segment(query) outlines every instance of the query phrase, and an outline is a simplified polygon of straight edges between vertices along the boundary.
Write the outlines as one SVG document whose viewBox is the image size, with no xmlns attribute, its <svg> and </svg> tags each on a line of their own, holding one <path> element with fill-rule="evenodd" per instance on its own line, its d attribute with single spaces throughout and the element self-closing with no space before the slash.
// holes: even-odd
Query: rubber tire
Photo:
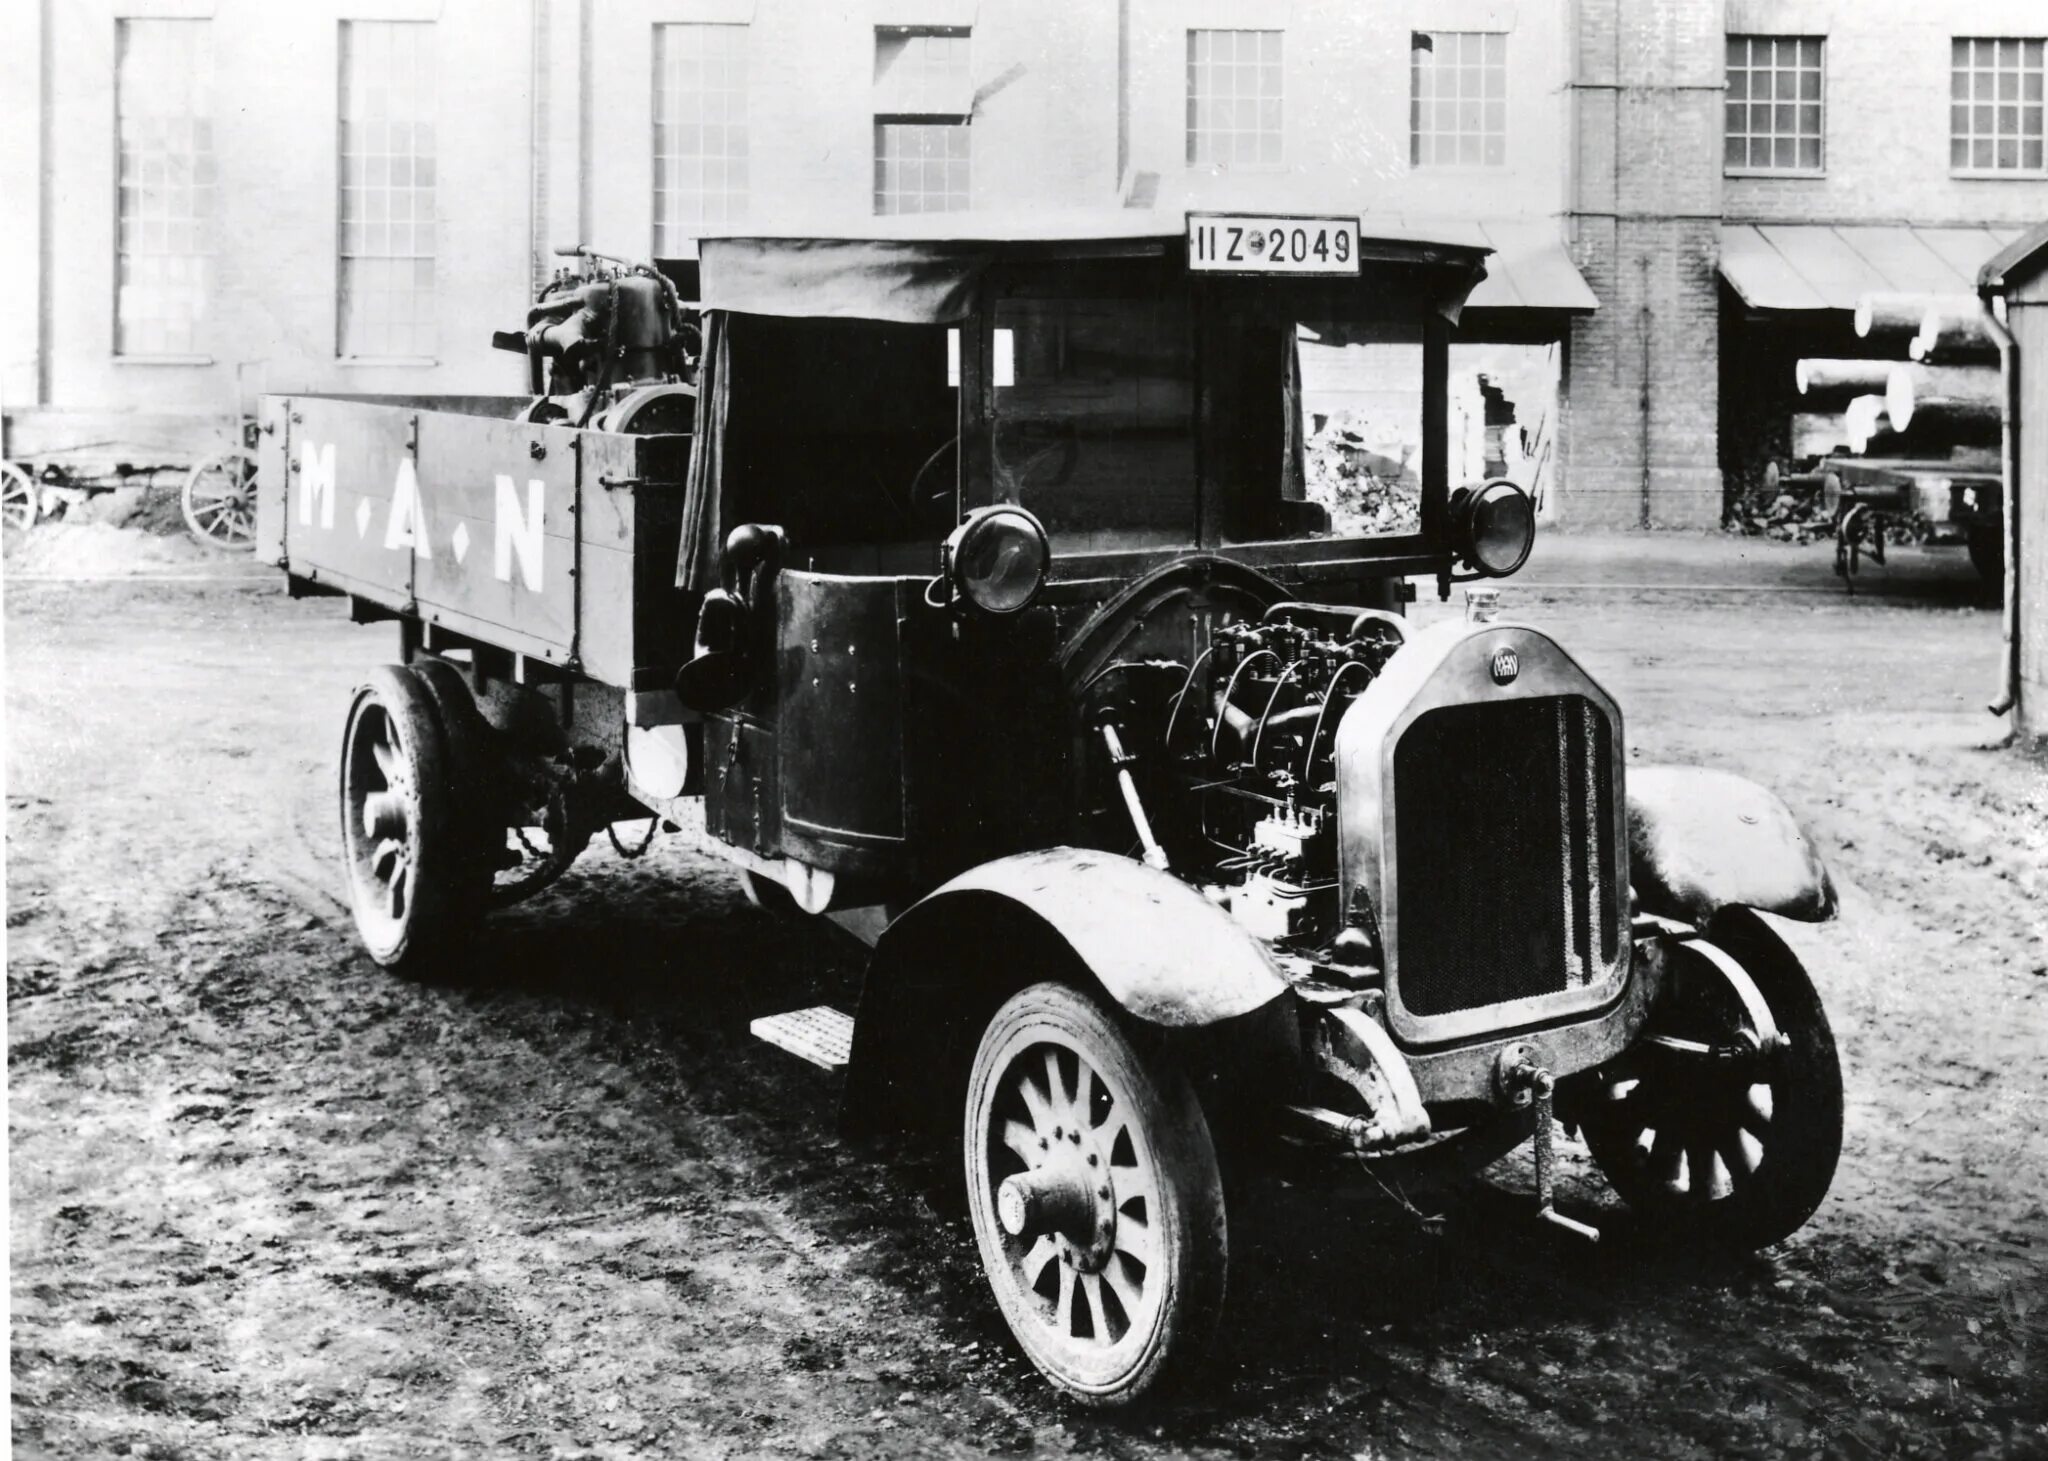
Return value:
<svg viewBox="0 0 2048 1461">
<path fill-rule="evenodd" d="M 1843 1126 L 1843 1085 L 1837 1047 L 1821 1000 L 1800 960 L 1753 910 L 1731 907 L 1714 916 L 1705 936 L 1737 961 L 1752 978 L 1790 1046 L 1772 1082 L 1772 1141 L 1747 1185 L 1705 1205 L 1668 1191 L 1631 1157 L 1633 1137 L 1623 1145 L 1596 1119 L 1597 1103 L 1590 1103 L 1582 1134 L 1596 1163 L 1628 1207 L 1674 1230 L 1736 1250 L 1751 1251 L 1782 1240 L 1806 1224 L 1826 1197 L 1840 1158 Z"/>
<path fill-rule="evenodd" d="M 493 881 L 493 856 L 504 847 L 507 827 L 492 827 L 492 800 L 487 782 L 487 744 L 494 733 L 478 707 L 466 676 L 456 664 L 426 653 L 414 659 L 407 669 L 420 681 L 433 703 L 443 737 L 444 765 L 451 794 L 450 810 L 462 860 L 457 872 L 464 897 L 473 900 L 477 916 L 488 909 Z"/>
<path fill-rule="evenodd" d="M 1192 1085 L 1163 1052 L 1140 1050 L 1096 1000 L 1068 983 L 1042 981 L 1016 993 L 1000 1007 L 985 1029 L 969 1075 L 963 1137 L 969 1211 L 986 1274 L 1008 1325 L 1026 1356 L 1053 1385 L 1087 1406 L 1106 1409 L 1133 1405 L 1197 1374 L 1217 1335 L 1226 1296 L 1229 1248 L 1224 1187 L 1215 1146 Z M 997 1060 L 1007 1043 L 1032 1028 L 1049 1026 L 1071 1042 L 1127 1096 L 1153 1158 L 1160 1206 L 1152 1220 L 1160 1227 L 1167 1291 L 1151 1334 L 1126 1370 L 1108 1382 L 1083 1385 L 1057 1372 L 1037 1343 L 1036 1316 L 1028 1314 L 1000 1271 L 1007 1268 L 986 1155 L 994 1087 L 1004 1073 Z"/>
<path fill-rule="evenodd" d="M 470 867 L 451 781 L 447 741 L 431 692 L 414 673 L 400 666 L 384 666 L 374 671 L 354 696 L 344 732 L 339 780 L 343 851 L 351 909 L 366 950 L 377 963 L 407 977 L 418 977 L 441 963 L 474 920 L 477 906 L 470 894 L 466 869 Z M 356 866 L 357 828 L 352 826 L 351 783 L 356 748 L 366 714 L 374 706 L 387 716 L 408 767 L 407 817 L 414 841 L 405 914 L 395 935 L 388 937 L 364 920 L 364 888 Z"/>
</svg>

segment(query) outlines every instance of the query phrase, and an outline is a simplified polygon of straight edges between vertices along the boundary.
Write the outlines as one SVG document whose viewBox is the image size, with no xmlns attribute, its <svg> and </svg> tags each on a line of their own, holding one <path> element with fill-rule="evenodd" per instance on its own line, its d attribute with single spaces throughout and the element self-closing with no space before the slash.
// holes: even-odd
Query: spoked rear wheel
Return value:
<svg viewBox="0 0 2048 1461">
<path fill-rule="evenodd" d="M 1574 1103 L 1588 1147 L 1615 1190 L 1633 1208 L 1663 1224 L 1747 1250 L 1778 1242 L 1806 1223 L 1825 1197 L 1840 1155 L 1843 1114 L 1841 1074 L 1835 1043 L 1821 1002 L 1797 956 L 1752 912 L 1736 908 L 1718 916 L 1708 930 L 1713 944 L 1749 974 L 1787 1045 L 1775 1054 L 1740 1055 L 1756 1034 L 1755 1022 L 1699 951 L 1680 944 L 1673 979 L 1644 1039 L 1618 1059 L 1575 1080 Z"/>
<path fill-rule="evenodd" d="M 987 1275 L 1003 1313 L 1025 1354 L 1055 1385 L 1094 1406 L 1131 1403 L 1198 1362 L 1215 1336 L 1226 1287 L 1227 1239 L 1222 1183 L 1211 1135 L 1189 1082 L 1163 1058 L 1139 1051 L 1095 1001 L 1063 983 L 1039 983 L 1014 995 L 991 1020 L 975 1058 L 968 1091 L 965 1153 L 971 1216 Z"/>
<path fill-rule="evenodd" d="M 430 695 L 416 676 L 399 667 L 383 667 L 358 690 L 349 715 L 343 743 L 340 792 L 344 856 L 355 921 L 368 953 L 380 964 L 411 974 L 446 950 L 452 936 L 473 915 L 469 850 L 463 844 L 450 780 L 446 740 Z"/>
</svg>

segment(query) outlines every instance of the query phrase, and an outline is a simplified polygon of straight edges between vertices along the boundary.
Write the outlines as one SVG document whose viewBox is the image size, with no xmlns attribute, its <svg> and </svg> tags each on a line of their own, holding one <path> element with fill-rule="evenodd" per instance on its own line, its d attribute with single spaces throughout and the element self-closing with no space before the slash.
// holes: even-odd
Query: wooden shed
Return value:
<svg viewBox="0 0 2048 1461">
<path fill-rule="evenodd" d="M 2003 302 L 2006 338 L 2001 340 L 2006 390 L 2004 457 L 2006 560 L 2003 681 L 1994 712 L 2013 714 L 2016 732 L 2025 741 L 2048 737 L 2048 222 L 2012 242 L 1983 266 L 1978 279 L 1979 294 L 1994 313 Z"/>
</svg>

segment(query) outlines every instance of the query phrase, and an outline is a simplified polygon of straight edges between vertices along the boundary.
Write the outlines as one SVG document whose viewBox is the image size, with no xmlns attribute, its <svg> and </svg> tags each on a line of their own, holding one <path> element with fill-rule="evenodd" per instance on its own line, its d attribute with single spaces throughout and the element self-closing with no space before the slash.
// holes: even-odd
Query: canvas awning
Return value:
<svg viewBox="0 0 2048 1461">
<path fill-rule="evenodd" d="M 1761 310 L 1852 310 L 1865 293 L 1954 294 L 1973 292 L 1978 269 L 2023 231 L 2012 227 L 1922 227 L 1906 225 L 1726 224 L 1720 228 L 1720 272 L 1748 306 Z"/>
<path fill-rule="evenodd" d="M 1476 225 L 1482 237 L 1494 251 L 1487 261 L 1487 275 L 1468 297 L 1467 308 L 1474 310 L 1509 308 L 1548 310 L 1574 314 L 1588 314 L 1598 310 L 1598 301 L 1571 258 L 1554 222 L 1546 220 L 1528 222 L 1489 220 Z"/>
</svg>

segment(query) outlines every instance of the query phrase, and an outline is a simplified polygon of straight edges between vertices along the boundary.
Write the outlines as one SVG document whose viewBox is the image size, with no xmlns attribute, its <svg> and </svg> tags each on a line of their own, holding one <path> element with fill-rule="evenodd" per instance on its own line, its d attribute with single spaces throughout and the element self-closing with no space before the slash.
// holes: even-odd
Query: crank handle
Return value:
<svg viewBox="0 0 2048 1461">
<path fill-rule="evenodd" d="M 1585 1240 L 1591 1243 L 1599 1243 L 1601 1236 L 1598 1229 L 1573 1219 L 1549 1207 L 1542 1207 L 1538 1213 L 1539 1219 Z"/>
</svg>

